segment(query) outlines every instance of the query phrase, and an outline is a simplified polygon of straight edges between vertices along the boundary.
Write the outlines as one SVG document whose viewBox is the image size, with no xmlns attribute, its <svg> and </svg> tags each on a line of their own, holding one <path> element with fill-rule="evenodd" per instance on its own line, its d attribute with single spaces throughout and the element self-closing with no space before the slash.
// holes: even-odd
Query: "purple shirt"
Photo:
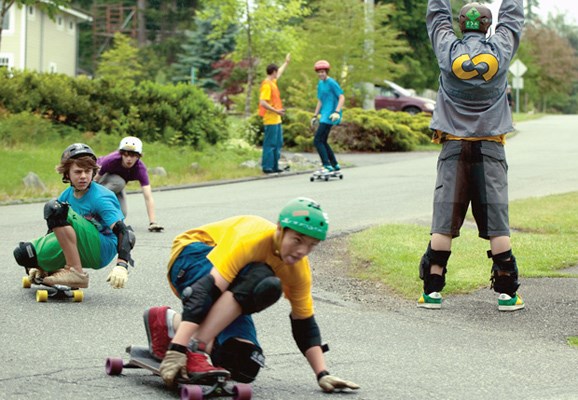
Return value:
<svg viewBox="0 0 578 400">
<path fill-rule="evenodd" d="M 119 151 L 116 151 L 105 156 L 98 158 L 97 163 L 100 166 L 99 175 L 103 175 L 106 173 L 115 174 L 123 178 L 127 183 L 130 181 L 139 181 L 141 186 L 146 186 L 150 184 L 146 166 L 139 158 L 132 168 L 126 168 L 122 166 L 122 157 Z"/>
</svg>

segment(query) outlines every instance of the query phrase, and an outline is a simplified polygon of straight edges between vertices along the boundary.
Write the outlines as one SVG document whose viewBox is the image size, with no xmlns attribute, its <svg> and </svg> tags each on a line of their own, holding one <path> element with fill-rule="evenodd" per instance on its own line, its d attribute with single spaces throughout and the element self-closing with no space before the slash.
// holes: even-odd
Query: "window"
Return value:
<svg viewBox="0 0 578 400">
<path fill-rule="evenodd" d="M 15 7 L 11 7 L 6 13 L 3 20 L 2 27 L 3 31 L 8 34 L 12 33 L 13 29 L 12 22 L 11 24 L 13 17 L 13 11 Z M 0 4 L 2 4 L 2 1 L 0 1 Z"/>
<path fill-rule="evenodd" d="M 4 53 L 0 53 L 0 67 L 4 67 L 11 68 L 13 67 L 13 59 L 12 55 Z"/>
<path fill-rule="evenodd" d="M 63 30 L 64 28 L 64 18 L 61 16 L 57 16 L 56 19 L 57 27 L 59 30 Z"/>
<path fill-rule="evenodd" d="M 35 20 L 36 12 L 34 6 L 28 6 L 27 9 L 27 16 L 29 20 Z"/>
<path fill-rule="evenodd" d="M 57 67 L 56 63 L 51 62 L 50 64 L 49 62 L 49 71 L 47 72 L 52 73 L 57 73 Z"/>
</svg>

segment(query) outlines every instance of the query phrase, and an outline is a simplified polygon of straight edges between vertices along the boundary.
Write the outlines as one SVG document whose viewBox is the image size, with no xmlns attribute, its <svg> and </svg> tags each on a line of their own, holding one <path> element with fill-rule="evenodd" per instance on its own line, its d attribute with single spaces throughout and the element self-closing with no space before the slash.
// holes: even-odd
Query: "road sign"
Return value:
<svg viewBox="0 0 578 400">
<path fill-rule="evenodd" d="M 525 78 L 513 76 L 515 77 L 512 80 L 512 88 L 515 89 L 524 89 L 524 79 Z"/>
<path fill-rule="evenodd" d="M 527 70 L 527 68 L 518 58 L 515 62 L 510 65 L 509 70 L 513 75 L 515 77 L 522 77 Z"/>
</svg>

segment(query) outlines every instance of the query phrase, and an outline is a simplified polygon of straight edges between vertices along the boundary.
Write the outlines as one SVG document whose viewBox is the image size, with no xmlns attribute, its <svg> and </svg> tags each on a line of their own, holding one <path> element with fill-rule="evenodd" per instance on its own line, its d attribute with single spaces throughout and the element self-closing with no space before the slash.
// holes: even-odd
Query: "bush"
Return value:
<svg viewBox="0 0 578 400">
<path fill-rule="evenodd" d="M 330 139 L 335 148 L 344 151 L 363 151 L 376 152 L 399 151 L 412 151 L 417 145 L 430 143 L 431 133 L 429 127 L 430 117 L 426 114 L 411 115 L 403 112 L 393 112 L 386 110 L 375 111 L 353 108 L 344 110 L 343 120 L 341 124 L 332 128 Z M 310 128 L 310 121 L 313 116 L 312 113 L 296 109 L 288 109 L 283 119 L 283 125 L 284 147 L 296 151 L 314 151 L 313 141 L 314 133 Z M 262 118 L 254 113 L 247 121 L 244 139 L 256 145 L 262 145 L 263 131 Z"/>
<path fill-rule="evenodd" d="M 133 135 L 149 142 L 161 141 L 172 144 L 184 144 L 199 148 L 203 143 L 214 144 L 225 141 L 228 137 L 228 127 L 225 113 L 221 106 L 216 105 L 198 88 L 187 84 L 163 85 L 147 81 L 136 84 L 130 81 L 122 81 L 118 82 L 106 79 L 91 80 L 84 77 L 72 78 L 57 74 L 43 74 L 27 71 L 9 71 L 3 70 L 0 74 L 0 106 L 9 112 L 16 114 L 26 112 L 41 116 L 61 125 L 73 127 L 81 131 L 98 132 L 122 136 Z"/>
</svg>

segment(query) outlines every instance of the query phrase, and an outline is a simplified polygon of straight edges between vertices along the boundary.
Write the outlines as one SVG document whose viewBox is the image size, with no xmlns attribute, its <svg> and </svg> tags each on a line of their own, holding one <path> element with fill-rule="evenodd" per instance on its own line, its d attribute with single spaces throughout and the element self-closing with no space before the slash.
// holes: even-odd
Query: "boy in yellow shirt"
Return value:
<svg viewBox="0 0 578 400">
<path fill-rule="evenodd" d="M 311 270 L 307 256 L 321 240 L 325 240 L 328 228 L 327 216 L 315 201 L 305 198 L 291 200 L 282 210 L 276 224 L 254 215 L 238 216 L 202 226 L 180 234 L 174 240 L 169 265 L 168 278 L 173 292 L 183 300 L 183 314 L 179 315 L 168 307 L 153 307 L 145 311 L 144 318 L 151 355 L 162 361 L 160 371 L 167 385 L 172 385 L 179 376 L 200 380 L 212 376 L 226 376 L 240 382 L 253 382 L 264 363 L 263 352 L 259 344 L 251 314 L 262 311 L 276 302 L 283 293 L 291 305 L 290 321 L 295 342 L 308 361 L 321 388 L 328 392 L 344 388 L 358 389 L 358 385 L 331 375 L 327 372 L 319 328 L 314 317 Z"/>
</svg>

